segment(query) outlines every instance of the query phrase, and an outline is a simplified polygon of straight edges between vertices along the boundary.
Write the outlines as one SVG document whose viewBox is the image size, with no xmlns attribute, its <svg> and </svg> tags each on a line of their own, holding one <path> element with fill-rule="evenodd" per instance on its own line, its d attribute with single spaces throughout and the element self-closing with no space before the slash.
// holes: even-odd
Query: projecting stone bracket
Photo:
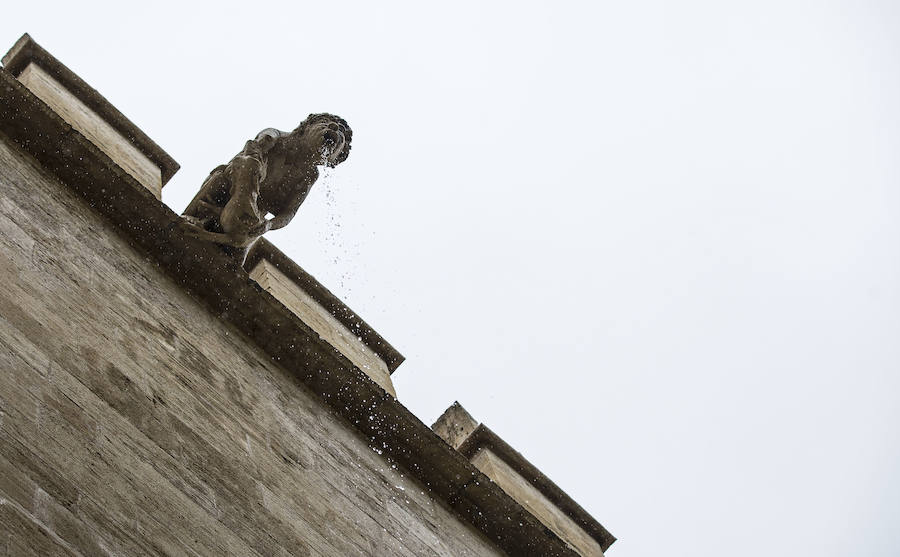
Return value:
<svg viewBox="0 0 900 557">
<path fill-rule="evenodd" d="M 33 40 L 29 35 L 25 33 L 2 59 L 4 69 L 12 74 L 28 89 L 76 130 L 95 145 L 157 198 L 161 199 L 161 189 L 179 168 L 179 164 L 101 95 Z"/>
<path fill-rule="evenodd" d="M 437 434 L 469 460 L 479 470 L 581 555 L 587 557 L 602 557 L 603 553 L 616 539 L 589 514 L 519 453 L 484 425 L 478 422 L 457 402 L 450 406 L 432 427 Z"/>
</svg>

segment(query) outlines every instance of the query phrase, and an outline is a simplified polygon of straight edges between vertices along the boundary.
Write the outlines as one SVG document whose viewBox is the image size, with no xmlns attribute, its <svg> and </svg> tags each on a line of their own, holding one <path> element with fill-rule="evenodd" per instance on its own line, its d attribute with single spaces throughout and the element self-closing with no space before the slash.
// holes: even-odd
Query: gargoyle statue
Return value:
<svg viewBox="0 0 900 557">
<path fill-rule="evenodd" d="M 333 167 L 346 160 L 349 154 L 352 132 L 346 121 L 337 116 L 322 113 L 311 115 L 290 133 L 270 128 L 263 130 L 240 151 L 228 164 L 217 167 L 209 175 L 183 214 L 187 234 L 219 244 L 242 265 L 252 244 L 267 231 L 284 227 L 290 222 L 319 176 L 318 165 Z"/>
</svg>

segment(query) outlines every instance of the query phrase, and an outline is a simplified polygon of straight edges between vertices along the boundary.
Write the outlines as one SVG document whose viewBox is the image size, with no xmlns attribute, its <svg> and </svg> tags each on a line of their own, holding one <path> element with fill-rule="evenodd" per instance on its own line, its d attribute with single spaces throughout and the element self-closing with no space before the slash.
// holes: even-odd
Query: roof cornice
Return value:
<svg viewBox="0 0 900 557">
<path fill-rule="evenodd" d="M 179 223 L 181 218 L 22 85 L 8 69 L 0 69 L 0 133 L 23 149 L 100 214 L 136 249 L 146 254 L 167 275 L 206 306 L 214 314 L 235 327 L 289 373 L 293 374 L 382 454 L 405 469 L 459 515 L 510 555 L 578 556 L 570 547 L 489 479 L 460 454 L 330 345 L 323 341 L 289 309 L 253 281 L 243 269 L 213 245 L 185 236 Z"/>
</svg>

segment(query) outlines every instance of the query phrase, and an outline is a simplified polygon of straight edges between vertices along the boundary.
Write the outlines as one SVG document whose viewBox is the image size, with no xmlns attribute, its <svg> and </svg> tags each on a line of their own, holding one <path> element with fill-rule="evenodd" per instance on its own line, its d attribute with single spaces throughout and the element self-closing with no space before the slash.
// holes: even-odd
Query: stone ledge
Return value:
<svg viewBox="0 0 900 557">
<path fill-rule="evenodd" d="M 445 441 L 484 471 L 501 468 L 497 477 L 487 473 L 493 480 L 502 485 L 512 476 L 505 471 L 506 467 L 533 488 L 537 494 L 559 510 L 569 520 L 597 543 L 602 551 L 606 551 L 612 544 L 616 538 L 584 509 L 520 453 L 483 424 L 479 423 L 456 401 L 438 419 L 432 427 Z M 524 495 L 522 488 L 512 485 L 512 489 Z M 582 536 L 576 533 L 571 539 L 575 540 Z M 589 551 L 584 550 L 581 554 L 590 555 Z M 590 544 L 578 543 L 584 548 Z"/>
<path fill-rule="evenodd" d="M 38 44 L 26 32 L 2 58 L 4 69 L 18 78 L 30 65 L 36 65 L 116 131 L 160 170 L 160 188 L 165 185 L 180 167 L 178 163 L 98 92 Z"/>
<path fill-rule="evenodd" d="M 253 247 L 248 255 L 244 268 L 249 271 L 256 267 L 263 260 L 267 261 L 320 305 L 353 334 L 360 338 L 362 342 L 387 364 L 389 372 L 393 373 L 406 358 L 358 315 L 318 281 L 266 239 L 262 237 Z"/>
<path fill-rule="evenodd" d="M 351 362 L 368 375 L 388 393 L 397 398 L 386 363 L 356 335 L 340 322 L 324 307 L 297 284 L 286 276 L 267 259 L 262 259 L 249 270 L 250 277 L 281 302 L 305 323 L 318 333 L 320 338 L 324 340 L 347 357 Z"/>
<path fill-rule="evenodd" d="M 248 274 L 214 246 L 184 236 L 179 217 L 26 88 L 7 69 L 0 69 L 0 104 L 7 109 L 0 113 L 0 133 L 32 156 L 101 215 L 134 247 L 206 306 L 213 313 L 233 325 L 290 374 L 294 375 L 390 461 L 399 464 L 458 514 L 510 555 L 577 556 L 576 552 L 397 401 L 313 331 L 280 302 L 249 278 Z"/>
</svg>

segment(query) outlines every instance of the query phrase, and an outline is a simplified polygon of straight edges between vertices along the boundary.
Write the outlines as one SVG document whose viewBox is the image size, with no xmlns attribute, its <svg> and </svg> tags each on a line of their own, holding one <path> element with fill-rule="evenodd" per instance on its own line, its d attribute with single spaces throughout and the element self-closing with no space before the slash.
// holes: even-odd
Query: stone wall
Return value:
<svg viewBox="0 0 900 557">
<path fill-rule="evenodd" d="M 93 210 L 40 168 L 35 161 L 0 135 L 0 396 L 0 555 L 304 555 L 453 556 L 502 554 L 482 534 L 459 519 L 400 468 L 394 467 L 303 385 L 232 328 L 191 297 L 109 227 Z"/>
</svg>

